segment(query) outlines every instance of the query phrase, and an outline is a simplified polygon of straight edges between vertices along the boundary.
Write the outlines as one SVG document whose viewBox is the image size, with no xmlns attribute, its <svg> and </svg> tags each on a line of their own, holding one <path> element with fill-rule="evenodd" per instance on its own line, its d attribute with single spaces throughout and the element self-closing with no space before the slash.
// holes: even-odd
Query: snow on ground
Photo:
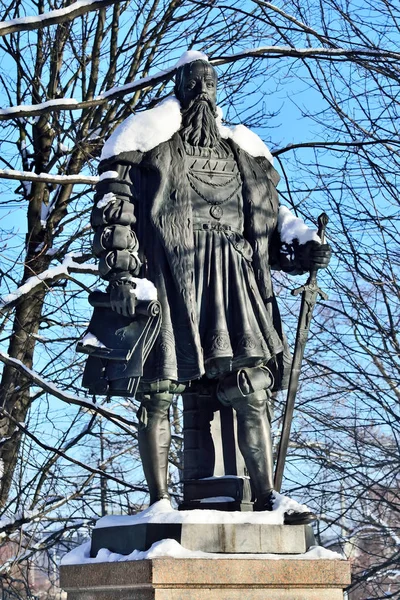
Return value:
<svg viewBox="0 0 400 600">
<path fill-rule="evenodd" d="M 282 243 L 291 244 L 295 238 L 299 241 L 299 244 L 304 244 L 309 241 L 315 241 L 321 244 L 321 240 L 316 231 L 308 227 L 301 218 L 299 218 L 292 214 L 288 208 L 280 205 L 278 217 L 278 229 Z"/>
</svg>

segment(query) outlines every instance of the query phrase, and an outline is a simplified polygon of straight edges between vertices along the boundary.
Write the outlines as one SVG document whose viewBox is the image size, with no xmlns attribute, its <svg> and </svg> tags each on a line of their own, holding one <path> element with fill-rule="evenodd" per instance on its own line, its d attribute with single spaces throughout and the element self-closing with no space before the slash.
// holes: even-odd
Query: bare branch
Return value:
<svg viewBox="0 0 400 600">
<path fill-rule="evenodd" d="M 243 59 L 254 58 L 277 58 L 289 57 L 297 59 L 316 59 L 330 61 L 349 61 L 357 59 L 367 59 L 371 62 L 375 60 L 382 62 L 390 60 L 395 62 L 400 60 L 400 53 L 377 49 L 313 48 L 297 48 L 274 46 L 267 46 L 251 49 L 230 55 L 221 56 L 211 59 L 210 63 L 216 66 L 235 62 Z M 80 102 L 72 98 L 52 100 L 34 105 L 21 105 L 0 110 L 0 120 L 7 120 L 19 117 L 27 117 L 64 110 L 74 111 L 103 105 L 110 101 L 138 91 L 150 88 L 167 79 L 172 78 L 177 68 L 174 66 L 169 69 L 160 71 L 152 76 L 148 76 L 122 86 L 113 88 L 99 95 L 92 100 Z"/>
<path fill-rule="evenodd" d="M 22 362 L 9 356 L 6 352 L 0 351 L 0 361 L 13 367 L 27 377 L 33 383 L 48 393 L 69 404 L 73 404 L 91 412 L 97 413 L 111 420 L 120 426 L 122 422 L 130 427 L 136 427 L 134 422 L 121 416 L 98 405 L 93 402 L 59 389 L 58 387 L 42 378 L 39 374 L 25 366 Z M 123 428 L 132 435 L 132 429 L 127 430 Z"/>
<path fill-rule="evenodd" d="M 91 11 L 98 10 L 113 4 L 120 0 L 79 0 L 67 7 L 55 10 L 35 16 L 31 16 L 18 18 L 7 21 L 0 22 L 0 36 L 4 36 L 16 32 L 40 29 L 53 25 L 67 22 Z"/>
<path fill-rule="evenodd" d="M 82 184 L 94 185 L 98 182 L 99 178 L 98 176 L 70 175 L 54 175 L 46 173 L 35 174 L 31 172 L 11 170 L 12 169 L 0 169 L 0 179 L 6 179 L 22 181 L 29 181 L 34 182 L 39 181 L 45 183 L 53 183 L 59 185 Z"/>
</svg>

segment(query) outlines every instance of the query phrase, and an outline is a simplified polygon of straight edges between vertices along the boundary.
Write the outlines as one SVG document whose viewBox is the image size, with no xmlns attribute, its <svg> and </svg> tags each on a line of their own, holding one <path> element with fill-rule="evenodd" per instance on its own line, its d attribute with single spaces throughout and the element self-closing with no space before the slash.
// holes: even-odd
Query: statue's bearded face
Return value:
<svg viewBox="0 0 400 600">
<path fill-rule="evenodd" d="M 211 65 L 203 61 L 195 61 L 183 66 L 176 88 L 176 94 L 181 103 L 183 109 L 187 109 L 192 102 L 207 102 L 215 113 L 216 106 L 217 74 Z"/>
<path fill-rule="evenodd" d="M 178 71 L 175 92 L 181 104 L 182 110 L 182 121 L 181 136 L 188 143 L 195 146 L 212 147 L 216 146 L 220 139 L 218 128 L 216 122 L 216 100 L 217 74 L 210 64 L 203 61 L 195 61 L 185 65 Z"/>
</svg>

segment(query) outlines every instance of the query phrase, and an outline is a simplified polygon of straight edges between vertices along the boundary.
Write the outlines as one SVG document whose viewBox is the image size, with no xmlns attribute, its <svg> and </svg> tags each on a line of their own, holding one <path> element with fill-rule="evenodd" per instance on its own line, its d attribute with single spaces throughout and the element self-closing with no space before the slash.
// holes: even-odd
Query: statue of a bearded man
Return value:
<svg viewBox="0 0 400 600">
<path fill-rule="evenodd" d="M 239 447 L 244 459 L 255 495 L 254 510 L 273 510 L 273 462 L 270 430 L 271 414 L 271 394 L 287 385 L 290 359 L 271 282 L 271 269 L 279 269 L 294 274 L 328 266 L 330 246 L 320 244 L 318 236 L 301 222 L 297 239 L 288 239 L 285 231 L 294 221 L 288 210 L 280 206 L 276 189 L 279 177 L 272 164 L 272 157 L 261 139 L 242 125 L 231 129 L 222 125 L 216 105 L 217 73 L 206 60 L 195 60 L 179 67 L 176 74 L 175 95 L 152 109 L 132 116 L 119 126 L 106 144 L 103 152 L 92 220 L 95 233 L 94 253 L 100 258 L 100 273 L 107 282 L 112 311 L 128 317 L 135 316 L 138 277 L 154 283 L 162 310 L 162 327 L 147 360 L 136 396 L 141 402 L 139 413 L 139 448 L 152 503 L 168 497 L 167 472 L 170 437 L 169 411 L 173 394 L 184 392 L 193 381 L 199 380 L 213 387 L 219 402 L 236 410 Z M 109 395 L 129 395 L 123 378 L 110 382 Z M 306 523 L 316 518 L 311 512 L 291 515 L 290 523 Z"/>
</svg>

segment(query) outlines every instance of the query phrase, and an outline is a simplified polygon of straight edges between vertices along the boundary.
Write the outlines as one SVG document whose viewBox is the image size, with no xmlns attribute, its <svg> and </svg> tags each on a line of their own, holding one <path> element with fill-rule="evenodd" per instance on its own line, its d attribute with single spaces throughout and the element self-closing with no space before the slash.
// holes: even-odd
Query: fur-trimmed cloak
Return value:
<svg viewBox="0 0 400 600">
<path fill-rule="evenodd" d="M 163 377 L 183 382 L 204 375 L 194 290 L 194 250 L 191 206 L 184 145 L 178 133 L 172 133 L 170 139 L 156 143 L 158 139 L 150 134 L 151 142 L 142 143 L 143 151 L 133 149 L 108 157 L 110 151 L 141 146 L 139 140 L 130 138 L 121 145 L 115 133 L 100 165 L 100 173 L 104 174 L 97 188 L 97 200 L 111 192 L 116 197 L 134 203 L 136 223 L 133 227 L 138 238 L 143 267 L 140 276 L 150 279 L 156 287 L 165 312 L 173 323 L 173 340 L 166 338 L 146 364 L 144 380 L 157 380 L 164 353 L 170 353 L 173 346 L 177 356 L 176 367 Z M 268 365 L 274 372 L 277 388 L 285 386 L 290 359 L 271 282 L 271 265 L 279 269 L 280 244 L 277 226 L 279 205 L 276 187 L 280 177 L 272 166 L 268 150 L 257 136 L 243 127 L 237 139 L 241 141 L 259 142 L 260 156 L 253 156 L 234 141 L 235 135 L 221 127 L 221 132 L 232 150 L 241 175 L 244 219 L 244 236 L 253 248 L 253 268 L 258 288 L 267 310 L 271 324 L 267 344 L 271 358 Z M 143 119 L 150 119 L 145 112 Z"/>
</svg>

